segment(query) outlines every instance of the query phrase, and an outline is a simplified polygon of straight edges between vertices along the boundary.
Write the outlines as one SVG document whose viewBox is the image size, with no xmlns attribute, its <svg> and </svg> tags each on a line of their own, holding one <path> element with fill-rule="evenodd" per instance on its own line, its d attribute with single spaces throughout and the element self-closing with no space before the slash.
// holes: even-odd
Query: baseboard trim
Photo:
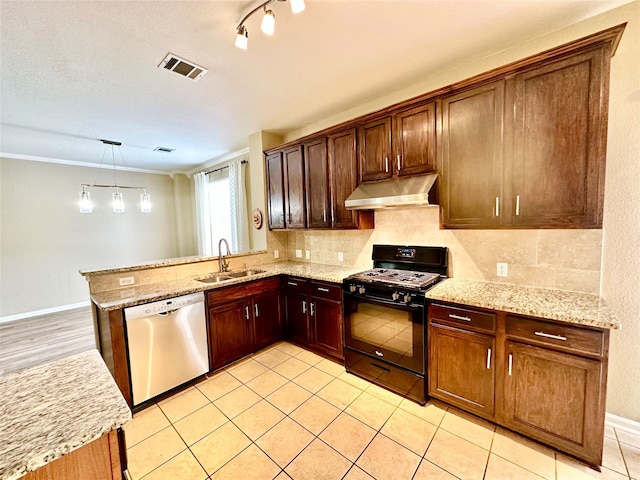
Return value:
<svg viewBox="0 0 640 480">
<path fill-rule="evenodd" d="M 23 312 L 23 313 L 5 316 L 0 316 L 0 323 L 4 323 L 28 318 L 55 313 L 61 312 L 78 308 L 87 306 L 91 305 L 89 301 L 72 304 L 64 305 L 45 309 L 27 312 Z"/>
<path fill-rule="evenodd" d="M 605 425 L 613 427 L 617 429 L 623 430 L 636 435 L 640 436 L 640 423 L 629 419 L 612 414 L 607 412 L 605 415 Z"/>
</svg>

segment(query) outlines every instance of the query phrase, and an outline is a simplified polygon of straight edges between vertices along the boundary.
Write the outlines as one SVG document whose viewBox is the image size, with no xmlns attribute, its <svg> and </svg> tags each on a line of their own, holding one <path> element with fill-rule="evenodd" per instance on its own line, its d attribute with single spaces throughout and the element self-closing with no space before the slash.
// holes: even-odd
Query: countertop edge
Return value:
<svg viewBox="0 0 640 480">
<path fill-rule="evenodd" d="M 430 300 L 501 311 L 508 313 L 522 315 L 590 327 L 613 330 L 617 330 L 623 327 L 600 296 L 588 293 L 493 282 L 449 278 L 425 293 L 425 297 Z"/>
</svg>

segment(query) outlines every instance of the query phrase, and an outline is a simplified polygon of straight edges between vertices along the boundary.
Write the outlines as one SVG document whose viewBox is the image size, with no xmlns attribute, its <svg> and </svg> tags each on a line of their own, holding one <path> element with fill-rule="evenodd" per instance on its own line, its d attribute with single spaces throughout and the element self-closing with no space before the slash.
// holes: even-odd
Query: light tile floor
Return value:
<svg viewBox="0 0 640 480">
<path fill-rule="evenodd" d="M 608 427 L 605 434 L 604 465 L 600 473 L 558 452 L 434 400 L 423 407 L 346 373 L 342 366 L 283 341 L 239 362 L 140 412 L 125 426 L 130 472 L 134 480 L 272 480 L 338 480 L 469 479 L 488 480 L 525 479 L 572 480 L 585 479 L 640 480 L 640 437 Z"/>
</svg>

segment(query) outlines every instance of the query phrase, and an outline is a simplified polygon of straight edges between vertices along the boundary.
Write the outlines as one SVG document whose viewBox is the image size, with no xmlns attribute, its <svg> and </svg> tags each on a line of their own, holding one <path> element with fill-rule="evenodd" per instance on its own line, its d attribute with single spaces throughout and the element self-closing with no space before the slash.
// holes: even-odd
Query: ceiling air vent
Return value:
<svg viewBox="0 0 640 480">
<path fill-rule="evenodd" d="M 175 149 L 168 148 L 166 147 L 161 147 L 159 146 L 154 149 L 154 151 L 156 151 L 166 153 L 170 153 L 174 151 Z"/>
<path fill-rule="evenodd" d="M 172 71 L 188 78 L 196 82 L 209 71 L 205 68 L 197 65 L 179 57 L 169 52 L 157 68 L 163 68 Z"/>
</svg>

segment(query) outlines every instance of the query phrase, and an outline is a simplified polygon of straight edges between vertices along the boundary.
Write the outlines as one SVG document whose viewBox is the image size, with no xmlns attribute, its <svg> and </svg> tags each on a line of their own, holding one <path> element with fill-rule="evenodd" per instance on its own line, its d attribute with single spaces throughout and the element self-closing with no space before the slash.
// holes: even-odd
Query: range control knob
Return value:
<svg viewBox="0 0 640 480">
<path fill-rule="evenodd" d="M 350 285 L 349 288 L 350 292 L 352 293 L 356 292 L 356 286 L 354 285 Z"/>
<path fill-rule="evenodd" d="M 358 293 L 360 294 L 364 294 L 365 292 L 366 291 L 364 286 L 359 286 L 358 289 Z"/>
<path fill-rule="evenodd" d="M 410 303 L 411 301 L 411 295 L 407 294 L 404 295 L 404 300 L 406 303 Z"/>
<path fill-rule="evenodd" d="M 392 297 L 393 300 L 396 301 L 400 298 L 400 294 L 397 292 L 393 292 Z"/>
</svg>

